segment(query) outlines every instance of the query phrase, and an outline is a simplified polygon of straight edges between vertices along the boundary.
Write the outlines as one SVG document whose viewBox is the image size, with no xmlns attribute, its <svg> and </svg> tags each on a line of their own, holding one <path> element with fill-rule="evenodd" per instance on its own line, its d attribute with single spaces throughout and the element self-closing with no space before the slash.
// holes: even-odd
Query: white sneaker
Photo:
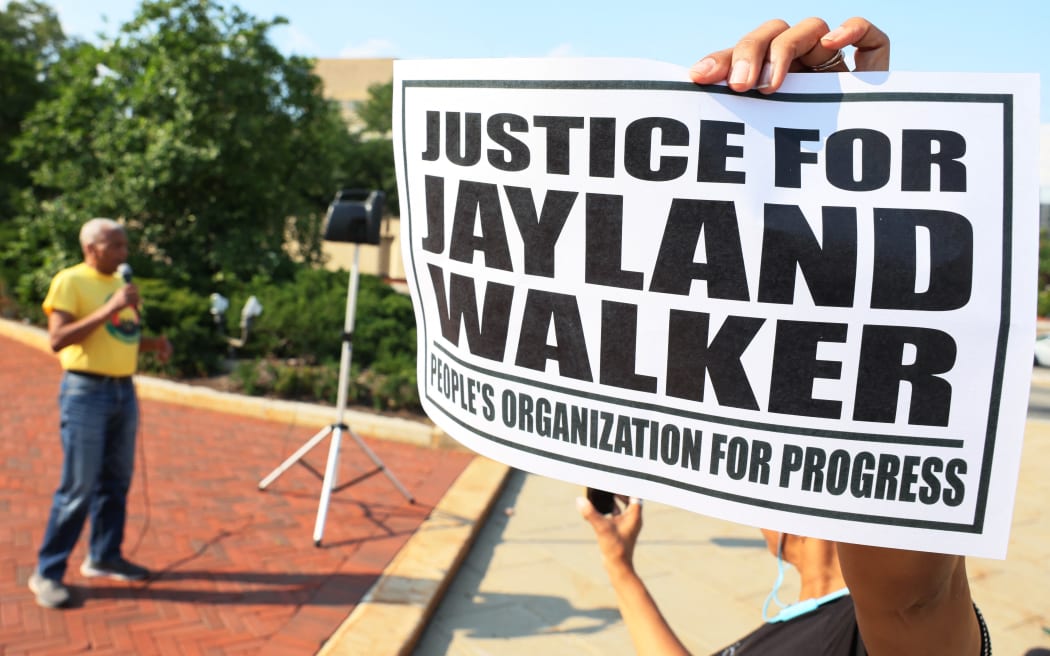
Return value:
<svg viewBox="0 0 1050 656">
<path fill-rule="evenodd" d="M 35 594 L 36 603 L 41 606 L 47 608 L 58 608 L 69 602 L 70 594 L 68 587 L 61 582 L 43 577 L 35 570 L 29 579 L 28 584 L 29 589 Z"/>
</svg>

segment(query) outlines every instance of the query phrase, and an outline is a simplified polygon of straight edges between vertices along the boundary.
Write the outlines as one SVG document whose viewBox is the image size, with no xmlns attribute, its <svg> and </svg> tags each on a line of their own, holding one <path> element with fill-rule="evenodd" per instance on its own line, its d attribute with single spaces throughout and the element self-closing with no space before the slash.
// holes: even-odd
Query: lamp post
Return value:
<svg viewBox="0 0 1050 656">
<path fill-rule="evenodd" d="M 223 321 L 225 313 L 229 306 L 229 300 L 225 297 L 218 293 L 212 293 L 209 297 L 210 303 L 210 307 L 209 311 L 212 316 L 215 323 L 220 332 L 224 332 L 223 327 Z"/>
</svg>

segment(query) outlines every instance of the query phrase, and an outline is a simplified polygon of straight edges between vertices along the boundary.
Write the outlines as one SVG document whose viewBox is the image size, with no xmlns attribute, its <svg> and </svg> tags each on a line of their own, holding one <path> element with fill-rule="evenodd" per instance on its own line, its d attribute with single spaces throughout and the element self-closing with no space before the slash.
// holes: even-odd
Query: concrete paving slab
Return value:
<svg viewBox="0 0 1050 656">
<path fill-rule="evenodd" d="M 627 656 L 634 653 L 611 590 L 599 563 L 591 529 L 577 516 L 573 499 L 581 493 L 578 486 L 514 471 L 456 577 L 412 653 L 422 656 L 445 654 L 589 654 Z M 637 567 L 673 627 L 694 654 L 712 654 L 761 623 L 761 607 L 776 575 L 775 563 L 756 529 L 697 515 L 671 507 L 650 503 L 645 506 L 645 526 L 636 554 Z M 1050 511 L 1045 463 L 1050 462 L 1050 422 L 1033 418 L 1028 422 L 1009 552 L 1006 560 L 969 559 L 968 563 L 974 597 L 989 622 L 995 654 L 1023 656 L 1033 649 L 1050 649 L 1050 637 L 1043 628 L 1050 625 Z M 1033 371 L 1033 398 L 1050 391 L 1050 378 L 1045 370 Z M 790 601 L 798 592 L 798 576 L 790 569 L 780 598 Z"/>
</svg>

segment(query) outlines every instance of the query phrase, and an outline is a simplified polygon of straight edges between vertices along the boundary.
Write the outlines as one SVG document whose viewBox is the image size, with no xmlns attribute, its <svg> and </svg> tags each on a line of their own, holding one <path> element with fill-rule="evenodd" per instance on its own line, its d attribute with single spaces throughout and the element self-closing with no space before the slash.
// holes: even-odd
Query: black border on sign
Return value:
<svg viewBox="0 0 1050 656">
<path fill-rule="evenodd" d="M 402 124 L 400 128 L 405 135 L 406 93 L 408 88 L 493 89 L 674 91 L 746 97 L 776 102 L 806 103 L 899 102 L 999 104 L 1002 109 L 1003 198 L 1002 283 L 998 338 L 977 497 L 971 524 L 943 522 L 828 510 L 753 498 L 689 484 L 677 480 L 552 453 L 489 434 L 449 413 L 426 392 L 426 398 L 448 418 L 473 434 L 504 447 L 577 466 L 644 480 L 714 498 L 754 506 L 813 516 L 869 523 L 979 534 L 983 531 L 997 429 L 1010 321 L 1012 268 L 1013 118 L 1013 94 L 916 92 L 780 93 L 764 95 L 754 91 L 736 93 L 724 86 L 702 86 L 687 82 L 608 80 L 403 80 L 401 87 Z M 964 440 L 955 438 L 918 438 L 901 435 L 879 435 L 786 426 L 722 418 L 623 399 L 592 394 L 497 372 L 464 362 L 439 344 L 430 342 L 424 317 L 422 340 L 428 352 L 423 354 L 423 362 L 428 361 L 431 346 L 462 366 L 493 377 L 525 385 L 640 409 L 657 409 L 665 414 L 770 432 L 898 444 L 906 443 L 960 449 Z M 408 194 L 408 155 L 402 138 L 402 157 L 406 196 L 401 202 L 402 212 L 406 214 L 409 245 L 412 241 L 411 203 Z M 415 249 L 410 247 L 411 270 L 416 288 L 420 289 L 415 258 Z"/>
</svg>

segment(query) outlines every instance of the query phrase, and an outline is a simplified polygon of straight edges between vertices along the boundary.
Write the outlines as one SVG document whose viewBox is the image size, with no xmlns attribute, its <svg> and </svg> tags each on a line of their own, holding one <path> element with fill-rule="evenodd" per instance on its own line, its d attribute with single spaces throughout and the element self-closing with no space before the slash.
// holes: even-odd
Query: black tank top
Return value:
<svg viewBox="0 0 1050 656">
<path fill-rule="evenodd" d="M 862 640 L 856 620 L 853 602 L 849 595 L 820 606 L 813 611 L 786 622 L 763 625 L 745 637 L 712 656 L 868 656 Z M 991 656 L 990 637 L 982 615 L 975 605 L 974 610 L 980 625 L 982 642 L 981 656 Z"/>
</svg>

